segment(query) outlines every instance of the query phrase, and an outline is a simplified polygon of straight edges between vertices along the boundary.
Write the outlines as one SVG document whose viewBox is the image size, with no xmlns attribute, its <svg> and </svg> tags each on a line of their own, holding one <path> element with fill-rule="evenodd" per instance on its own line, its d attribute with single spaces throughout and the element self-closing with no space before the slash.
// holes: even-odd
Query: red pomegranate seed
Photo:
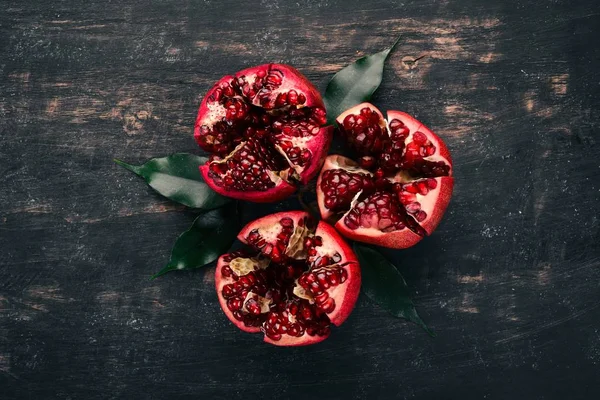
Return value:
<svg viewBox="0 0 600 400">
<path fill-rule="evenodd" d="M 346 139 L 349 145 L 361 155 L 379 155 L 390 140 L 386 129 L 382 128 L 383 120 L 381 120 L 378 114 L 367 107 L 361 109 L 359 115 L 351 114 L 347 115 L 339 127 L 342 134 Z"/>
<path fill-rule="evenodd" d="M 367 193 L 374 189 L 374 184 L 371 176 L 361 173 L 350 173 L 341 169 L 331 169 L 324 172 L 321 179 L 320 188 L 323 192 L 325 197 L 324 201 L 328 209 L 333 210 L 343 209 L 348 206 L 356 194 L 361 190 Z"/>
<path fill-rule="evenodd" d="M 405 207 L 407 211 L 408 212 L 412 214 L 416 213 L 419 211 L 420 211 L 421 206 L 420 203 L 416 202 L 409 204 Z"/>
<path fill-rule="evenodd" d="M 248 311 L 251 315 L 256 315 L 260 314 L 261 310 L 259 305 L 255 300 L 251 298 L 246 302 L 246 307 Z"/>
<path fill-rule="evenodd" d="M 368 170 L 372 168 L 376 165 L 376 160 L 374 157 L 370 156 L 364 156 L 359 158 L 358 162 L 361 167 L 361 168 L 368 169 Z"/>
<path fill-rule="evenodd" d="M 335 308 L 335 300 L 332 298 L 330 297 L 321 304 L 320 303 L 320 307 L 324 312 L 329 313 L 333 312 Z"/>
<path fill-rule="evenodd" d="M 339 279 L 340 279 L 340 283 L 344 283 L 347 279 L 348 278 L 348 274 L 346 270 L 344 269 L 342 269 L 341 272 Z"/>
<path fill-rule="evenodd" d="M 321 304 L 325 302 L 329 297 L 328 293 L 326 292 L 324 292 L 320 294 L 316 296 L 315 297 L 315 301 L 318 303 L 316 304 Z"/>
<path fill-rule="evenodd" d="M 309 308 L 305 306 L 299 311 L 301 312 L 301 316 L 305 321 L 309 321 L 312 320 L 313 316 L 312 312 L 311 312 L 310 308 Z"/>
<path fill-rule="evenodd" d="M 221 270 L 221 274 L 225 277 L 230 277 L 233 273 L 233 272 L 229 266 L 225 265 L 224 265 Z"/>
<path fill-rule="evenodd" d="M 417 142 L 418 143 L 423 144 L 427 142 L 427 138 L 426 135 L 421 132 L 418 131 L 413 134 L 413 141 Z"/>
<path fill-rule="evenodd" d="M 241 300 L 237 299 L 231 299 L 227 301 L 227 305 L 230 310 L 233 311 L 237 311 L 241 309 L 242 308 L 242 304 Z"/>
<path fill-rule="evenodd" d="M 222 293 L 223 297 L 227 299 L 228 298 L 232 297 L 235 293 L 235 290 L 234 290 L 232 285 L 230 284 L 223 286 Z"/>
<path fill-rule="evenodd" d="M 233 315 L 237 320 L 243 320 L 244 318 L 244 316 L 241 311 L 235 311 L 234 310 Z"/>
<path fill-rule="evenodd" d="M 300 336 L 300 329 L 298 325 L 299 324 L 294 324 L 289 328 L 288 333 L 289 335 L 297 337 Z"/>
<path fill-rule="evenodd" d="M 290 90 L 287 95 L 289 105 L 296 105 L 298 102 L 298 95 L 296 91 L 294 90 Z"/>
</svg>

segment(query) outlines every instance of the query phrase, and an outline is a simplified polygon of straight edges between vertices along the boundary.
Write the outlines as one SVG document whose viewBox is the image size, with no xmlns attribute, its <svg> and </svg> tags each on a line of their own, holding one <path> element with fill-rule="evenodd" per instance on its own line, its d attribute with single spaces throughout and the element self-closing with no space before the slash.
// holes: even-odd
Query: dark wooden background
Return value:
<svg viewBox="0 0 600 400">
<path fill-rule="evenodd" d="M 0 398 L 40 399 L 162 399 L 166 398 L 215 399 L 293 398 L 304 399 L 591 399 L 600 397 L 600 147 L 597 139 L 600 126 L 600 5 L 595 1 L 369 0 L 155 1 L 1 0 L 0 13 Z M 141 180 L 112 163 L 113 156 L 134 163 L 175 152 L 199 152 L 191 136 L 197 106 L 209 86 L 224 74 L 270 61 L 292 63 L 323 89 L 334 72 L 361 56 L 388 48 L 398 35 L 403 40 L 390 58 L 374 102 L 383 109 L 401 109 L 417 116 L 446 139 L 455 160 L 456 194 L 441 225 L 434 235 L 406 252 L 388 252 L 406 276 L 423 319 L 438 333 L 437 338 L 374 307 L 363 295 L 349 320 L 322 344 L 306 348 L 283 349 L 262 344 L 259 335 L 246 335 L 233 327 L 219 309 L 213 286 L 213 270 L 173 273 L 152 282 L 147 278 L 165 263 L 174 240 L 191 222 L 195 215 L 153 193 Z M 280 205 L 246 207 L 245 221 L 273 211 L 300 207 L 294 199 Z"/>
</svg>

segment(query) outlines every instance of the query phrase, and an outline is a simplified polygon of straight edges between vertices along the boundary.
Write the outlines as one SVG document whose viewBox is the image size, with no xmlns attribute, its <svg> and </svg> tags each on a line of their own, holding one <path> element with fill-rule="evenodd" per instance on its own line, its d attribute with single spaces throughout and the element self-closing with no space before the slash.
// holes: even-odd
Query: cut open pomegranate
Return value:
<svg viewBox="0 0 600 400">
<path fill-rule="evenodd" d="M 387 121 L 376 107 L 368 103 L 363 103 L 344 112 L 336 120 L 341 134 L 356 154 L 357 161 L 338 155 L 332 155 L 327 157 L 317 183 L 317 197 L 322 219 L 334 222 L 337 230 L 350 239 L 392 248 L 407 248 L 419 242 L 423 237 L 432 233 L 438 225 L 449 203 L 453 189 L 452 162 L 448 149 L 442 140 L 423 124 L 404 112 L 389 111 Z"/>
<path fill-rule="evenodd" d="M 316 224 L 310 219 L 308 212 L 292 211 L 273 214 L 251 222 L 237 236 L 248 248 L 223 255 L 218 260 L 215 275 L 217 293 L 221 307 L 227 316 L 237 327 L 247 332 L 264 332 L 264 341 L 280 346 L 299 346 L 320 342 L 329 336 L 331 323 L 338 326 L 344 322 L 354 307 L 360 290 L 361 274 L 356 256 L 340 235 L 329 225 L 322 221 Z"/>
<path fill-rule="evenodd" d="M 298 182 L 305 184 L 318 173 L 326 156 L 332 136 L 333 126 L 325 126 L 327 120 L 325 108 L 319 92 L 303 75 L 291 66 L 280 64 L 265 64 L 243 70 L 235 74 L 223 77 L 209 91 L 201 103 L 195 125 L 194 137 L 202 149 L 213 154 L 208 162 L 200 168 L 205 181 L 213 190 L 228 197 L 257 202 L 273 202 L 281 200 L 293 193 Z"/>
</svg>

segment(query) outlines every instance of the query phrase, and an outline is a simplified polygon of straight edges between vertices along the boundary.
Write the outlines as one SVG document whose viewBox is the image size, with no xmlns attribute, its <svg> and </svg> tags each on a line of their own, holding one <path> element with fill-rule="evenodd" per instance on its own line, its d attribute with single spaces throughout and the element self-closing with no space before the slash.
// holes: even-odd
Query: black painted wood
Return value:
<svg viewBox="0 0 600 400">
<path fill-rule="evenodd" d="M 484 2 L 471 0 L 405 1 L 370 0 L 176 1 L 3 1 L 0 11 L 0 398 L 249 399 L 277 395 L 282 398 L 391 399 L 579 399 L 600 397 L 600 226 L 600 147 L 598 143 L 600 96 L 599 4 L 593 1 L 548 0 Z M 142 181 L 112 163 L 113 156 L 133 163 L 180 151 L 197 152 L 191 133 L 196 109 L 204 92 L 219 76 L 255 64 L 273 61 L 292 63 L 323 88 L 333 73 L 356 58 L 388 47 L 399 34 L 404 39 L 390 59 L 382 85 L 373 101 L 383 109 L 408 110 L 437 131 L 447 142 L 454 156 L 457 185 L 449 211 L 436 233 L 410 250 L 385 253 L 396 260 L 412 288 L 421 315 L 439 335 L 433 339 L 414 326 L 388 316 L 363 298 L 345 325 L 319 346 L 283 350 L 260 343 L 261 338 L 236 331 L 219 310 L 213 287 L 212 271 L 171 274 L 152 282 L 147 278 L 167 261 L 173 240 L 192 223 L 194 215 L 154 194 Z M 280 205 L 246 207 L 245 219 L 300 206 L 292 199 Z"/>
</svg>

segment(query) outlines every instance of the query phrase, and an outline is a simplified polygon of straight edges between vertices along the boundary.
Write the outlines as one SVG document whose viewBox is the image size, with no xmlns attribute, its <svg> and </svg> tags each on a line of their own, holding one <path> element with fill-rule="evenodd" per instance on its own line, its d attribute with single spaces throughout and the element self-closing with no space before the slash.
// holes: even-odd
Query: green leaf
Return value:
<svg viewBox="0 0 600 400">
<path fill-rule="evenodd" d="M 139 166 L 131 165 L 119 160 L 115 159 L 115 163 L 133 172 L 146 180 L 149 186 L 162 195 L 186 206 L 203 210 L 211 210 L 222 206 L 232 200 L 214 192 L 203 180 L 198 167 L 204 164 L 208 158 L 185 153 L 177 153 L 166 157 L 152 159 Z"/>
<path fill-rule="evenodd" d="M 362 278 L 362 288 L 364 292 L 370 299 L 395 316 L 412 322 L 420 326 L 431 336 L 436 336 L 426 325 L 419 316 L 410 297 L 410 294 L 406 282 L 396 267 L 392 264 L 380 253 L 374 249 L 366 246 L 355 243 L 353 247 L 358 257 L 361 266 Z"/>
<path fill-rule="evenodd" d="M 327 86 L 324 97 L 328 118 L 328 124 L 334 123 L 336 117 L 346 110 L 356 105 L 369 100 L 381 83 L 382 79 L 384 64 L 389 54 L 396 46 L 400 38 L 398 38 L 391 48 L 372 55 L 363 57 L 352 63 L 336 73 Z"/>
<path fill-rule="evenodd" d="M 170 271 L 194 269 L 204 266 L 212 262 L 229 249 L 235 238 L 240 228 L 236 204 L 232 203 L 224 207 L 199 215 L 190 228 L 179 236 L 172 250 L 168 264 L 150 279 L 154 279 Z"/>
</svg>

